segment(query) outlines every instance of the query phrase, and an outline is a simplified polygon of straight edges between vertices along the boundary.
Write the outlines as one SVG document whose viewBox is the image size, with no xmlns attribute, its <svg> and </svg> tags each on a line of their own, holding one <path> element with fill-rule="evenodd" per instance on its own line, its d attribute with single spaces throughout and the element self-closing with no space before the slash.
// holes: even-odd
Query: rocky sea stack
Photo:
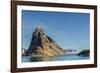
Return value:
<svg viewBox="0 0 100 73">
<path fill-rule="evenodd" d="M 29 47 L 28 50 L 23 53 L 23 55 L 27 55 L 38 56 L 52 56 L 63 55 L 64 54 L 64 50 L 50 37 L 47 35 L 46 34 L 42 28 L 39 27 L 35 29 L 35 32 L 33 32 L 31 42 Z"/>
</svg>

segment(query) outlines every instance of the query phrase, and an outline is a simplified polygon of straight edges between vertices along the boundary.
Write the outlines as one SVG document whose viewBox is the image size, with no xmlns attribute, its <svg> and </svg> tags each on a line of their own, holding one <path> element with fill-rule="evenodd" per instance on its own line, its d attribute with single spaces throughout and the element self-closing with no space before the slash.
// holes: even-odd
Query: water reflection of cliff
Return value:
<svg viewBox="0 0 100 73">
<path fill-rule="evenodd" d="M 35 62 L 42 61 L 50 61 L 51 58 L 47 56 L 43 57 L 31 57 L 31 62 L 37 61 Z"/>
</svg>

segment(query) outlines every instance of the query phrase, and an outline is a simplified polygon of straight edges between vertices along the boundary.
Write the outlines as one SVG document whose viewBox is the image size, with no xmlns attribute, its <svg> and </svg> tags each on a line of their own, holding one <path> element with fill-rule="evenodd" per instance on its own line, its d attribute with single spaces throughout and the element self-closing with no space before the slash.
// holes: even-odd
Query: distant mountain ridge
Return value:
<svg viewBox="0 0 100 73">
<path fill-rule="evenodd" d="M 35 32 L 33 32 L 32 37 L 30 44 L 30 45 L 27 51 L 25 51 L 23 55 L 39 55 L 46 56 L 50 56 L 63 55 L 64 54 L 64 50 L 50 37 L 47 35 L 46 34 L 42 28 L 38 27 L 35 29 Z"/>
</svg>

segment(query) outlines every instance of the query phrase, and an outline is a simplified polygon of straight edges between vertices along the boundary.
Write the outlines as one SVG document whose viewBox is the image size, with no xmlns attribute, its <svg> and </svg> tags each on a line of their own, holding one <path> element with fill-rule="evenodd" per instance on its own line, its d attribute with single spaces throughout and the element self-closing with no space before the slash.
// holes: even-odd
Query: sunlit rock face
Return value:
<svg viewBox="0 0 100 73">
<path fill-rule="evenodd" d="M 61 48 L 60 47 L 52 38 L 47 35 L 46 34 L 42 28 L 39 27 L 35 29 L 35 32 L 33 32 L 32 37 L 29 48 L 28 49 L 24 54 L 25 55 L 32 55 L 35 56 L 33 55 L 42 56 L 50 56 L 63 55 L 64 54 L 64 50 Z"/>
</svg>

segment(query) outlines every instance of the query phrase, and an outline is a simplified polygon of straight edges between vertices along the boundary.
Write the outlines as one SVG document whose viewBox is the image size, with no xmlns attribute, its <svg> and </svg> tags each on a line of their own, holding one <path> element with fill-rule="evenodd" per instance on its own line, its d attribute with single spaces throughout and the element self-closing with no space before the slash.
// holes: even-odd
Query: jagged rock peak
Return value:
<svg viewBox="0 0 100 73">
<path fill-rule="evenodd" d="M 64 54 L 64 50 L 61 48 L 60 47 L 52 38 L 47 35 L 46 34 L 42 28 L 38 27 L 35 29 L 35 33 L 34 31 L 32 37 L 29 48 L 28 49 L 25 53 L 25 55 L 36 55 L 49 56 L 62 55 Z"/>
<path fill-rule="evenodd" d="M 41 35 L 46 35 L 44 31 L 41 27 L 37 27 L 35 30 L 35 34 L 38 35 L 38 34 Z M 34 33 L 34 32 L 33 31 L 33 33 Z"/>
</svg>

